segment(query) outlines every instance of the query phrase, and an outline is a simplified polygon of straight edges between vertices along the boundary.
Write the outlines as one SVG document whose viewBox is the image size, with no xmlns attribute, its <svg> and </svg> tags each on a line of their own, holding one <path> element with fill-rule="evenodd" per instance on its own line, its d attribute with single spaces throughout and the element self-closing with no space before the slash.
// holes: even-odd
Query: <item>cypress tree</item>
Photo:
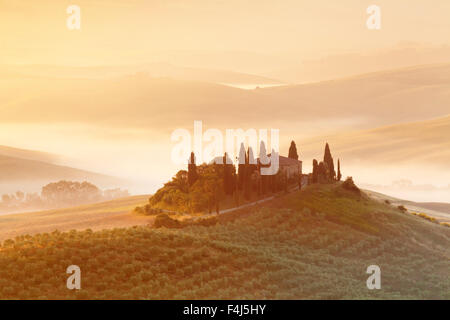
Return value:
<svg viewBox="0 0 450 320">
<path fill-rule="evenodd" d="M 191 186 L 195 183 L 198 178 L 197 170 L 195 160 L 195 156 L 194 152 L 191 152 L 190 158 L 188 164 L 188 182 L 189 186 Z"/>
<path fill-rule="evenodd" d="M 313 159 L 313 166 L 312 179 L 312 183 L 317 183 L 318 181 L 318 166 L 319 168 L 318 161 L 315 159 Z"/>
<path fill-rule="evenodd" d="M 298 160 L 299 157 L 297 151 L 296 145 L 294 141 L 291 141 L 291 145 L 290 145 L 288 157 L 293 159 Z"/>
<path fill-rule="evenodd" d="M 340 161 L 338 158 L 338 164 L 337 162 L 338 167 L 337 169 L 338 171 L 337 176 L 337 180 L 340 181 L 342 177 L 340 169 Z"/>
<path fill-rule="evenodd" d="M 331 181 L 336 179 L 336 173 L 334 169 L 334 163 L 333 159 L 331 155 L 330 148 L 328 143 L 326 143 L 323 162 L 327 165 L 328 170 L 328 174 L 326 178 L 326 179 Z"/>
<path fill-rule="evenodd" d="M 324 183 L 326 180 L 327 182 L 327 164 L 322 161 L 321 161 L 318 166 L 318 182 L 320 183 Z"/>
<path fill-rule="evenodd" d="M 238 173 L 238 186 L 239 190 L 242 190 L 243 188 L 245 176 L 245 172 L 246 156 L 245 148 L 243 143 L 241 143 L 239 154 Z"/>
<path fill-rule="evenodd" d="M 245 159 L 244 179 L 244 198 L 245 196 L 246 200 L 249 200 L 251 196 L 251 178 L 252 172 L 249 161 L 250 163 L 249 155 L 250 149 L 248 149 Z"/>
<path fill-rule="evenodd" d="M 224 168 L 223 175 L 224 191 L 227 195 L 231 195 L 233 193 L 233 189 L 232 180 L 233 179 L 232 175 L 232 171 L 233 165 L 228 163 L 230 162 L 227 153 L 225 153 L 223 157 L 223 164 Z"/>
</svg>

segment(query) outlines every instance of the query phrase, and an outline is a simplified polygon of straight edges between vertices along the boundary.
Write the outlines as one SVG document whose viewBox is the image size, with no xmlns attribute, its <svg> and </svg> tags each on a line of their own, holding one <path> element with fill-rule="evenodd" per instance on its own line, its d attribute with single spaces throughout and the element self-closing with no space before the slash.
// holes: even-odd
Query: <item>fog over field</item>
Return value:
<svg viewBox="0 0 450 320">
<path fill-rule="evenodd" d="M 1 118 L 0 141 L 2 145 L 48 152 L 56 156 L 36 157 L 0 149 L 0 155 L 19 158 L 18 163 L 37 160 L 99 173 L 120 178 L 128 183 L 120 183 L 134 193 L 152 193 L 180 167 L 172 163 L 170 156 L 174 144 L 169 137 L 176 128 L 184 128 L 193 133 L 194 120 L 203 120 L 204 129 L 217 128 L 225 134 L 225 129 L 280 128 L 280 154 L 286 154 L 291 139 L 296 140 L 306 173 L 310 171 L 313 158 L 320 158 L 325 140 L 329 142 L 336 157 L 341 159 L 343 174 L 354 176 L 357 182 L 365 184 L 388 185 L 396 180 L 408 178 L 416 185 L 428 184 L 437 187 L 421 191 L 404 189 L 401 194 L 412 200 L 446 201 L 447 187 L 450 180 L 448 135 L 450 131 L 448 108 L 450 104 L 450 63 L 391 70 L 311 84 L 282 86 L 249 90 L 244 90 L 210 82 L 181 80 L 176 78 L 155 78 L 144 72 L 132 75 L 105 76 L 93 77 L 90 68 L 77 71 L 86 73 L 86 78 L 57 77 L 66 74 L 66 69 L 61 67 L 29 67 L 30 77 L 19 76 L 28 69 L 8 67 L 10 75 L 3 78 L 3 85 L 9 88 L 0 97 L 4 107 L 0 111 Z M 22 189 L 39 189 L 42 183 L 33 183 L 33 174 Z M 5 182 L 8 186 L 17 188 L 25 181 L 16 177 Z M 83 178 L 66 172 L 63 176 L 67 178 Z M 119 184 L 118 180 L 103 181 L 100 184 Z M 58 177 L 49 173 L 48 182 Z M 4 192 L 15 192 L 2 186 Z M 40 176 L 45 175 L 44 171 L 38 169 Z"/>
<path fill-rule="evenodd" d="M 48 0 L 25 4 L 14 1 L 0 1 L 1 40 L 0 66 L 0 145 L 54 154 L 57 158 L 45 156 L 36 159 L 27 154 L 0 149 L 1 163 L 7 172 L 0 183 L 0 192 L 38 191 L 42 185 L 56 179 L 88 179 L 106 187 L 124 186 L 133 193 L 152 193 L 182 167 L 172 163 L 170 156 L 173 144 L 169 138 L 174 129 L 184 128 L 192 132 L 194 120 L 202 120 L 204 128 L 231 129 L 280 129 L 280 153 L 286 155 L 291 140 L 295 140 L 306 172 L 310 171 L 313 158 L 320 159 L 325 141 L 329 142 L 335 158 L 341 159 L 343 176 L 351 175 L 359 184 L 387 186 L 398 180 L 407 179 L 417 186 L 432 185 L 419 191 L 403 187 L 401 195 L 412 200 L 450 201 L 447 190 L 450 179 L 448 146 L 450 93 L 449 1 L 437 0 L 432 7 L 421 1 L 378 1 L 383 13 L 383 28 L 374 32 L 366 27 L 366 4 L 352 0 L 345 6 L 327 1 L 286 0 L 280 1 L 215 1 L 197 0 L 187 3 L 180 1 L 78 1 L 82 14 L 82 29 L 74 32 L 66 28 L 66 3 Z"/>
</svg>

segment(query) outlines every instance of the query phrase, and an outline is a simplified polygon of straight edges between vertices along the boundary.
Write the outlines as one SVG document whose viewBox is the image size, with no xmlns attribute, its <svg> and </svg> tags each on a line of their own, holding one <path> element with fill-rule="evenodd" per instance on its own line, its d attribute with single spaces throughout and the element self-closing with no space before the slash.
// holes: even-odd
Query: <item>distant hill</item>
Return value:
<svg viewBox="0 0 450 320">
<path fill-rule="evenodd" d="M 216 83 L 253 84 L 282 84 L 283 82 L 278 80 L 253 74 L 237 72 L 226 70 L 207 68 L 184 67 L 175 65 L 168 63 L 151 63 L 151 64 L 108 66 L 88 66 L 82 67 L 50 65 L 40 65 L 0 66 L 0 74 L 5 76 L 28 77 L 66 78 L 103 79 L 115 77 L 127 76 L 138 73 L 144 73 L 151 77 L 162 78 L 171 78 L 175 80 L 186 80 Z"/>
<path fill-rule="evenodd" d="M 424 213 L 440 222 L 450 223 L 450 203 L 440 202 L 417 202 L 400 199 L 386 195 L 385 194 L 369 190 L 366 190 L 366 193 L 372 197 L 372 198 L 384 201 L 386 200 L 390 201 L 394 205 L 402 205 L 412 212 L 420 213 Z"/>
<path fill-rule="evenodd" d="M 317 118 L 326 119 L 333 118 L 345 120 L 363 121 L 370 121 L 374 125 L 421 120 L 443 116 L 449 114 L 450 96 L 450 64 L 440 64 L 436 65 L 428 65 L 389 70 L 365 74 L 339 79 L 308 84 L 268 88 L 261 89 L 265 92 L 278 97 L 280 106 L 285 101 L 295 101 L 299 118 L 313 115 Z"/>
<path fill-rule="evenodd" d="M 278 66 L 270 72 L 266 72 L 263 74 L 294 83 L 301 83 L 336 79 L 369 72 L 376 72 L 380 70 L 396 69 L 419 65 L 426 63 L 430 64 L 447 63 L 450 61 L 450 46 L 444 46 L 428 47 L 420 45 L 416 43 L 403 43 L 395 47 L 379 51 L 369 53 L 355 52 L 343 53 L 334 55 L 322 56 L 301 61 L 297 59 L 290 62 L 290 68 Z"/>
<path fill-rule="evenodd" d="M 119 76 L 112 78 L 59 78 L 48 76 L 21 77 L 17 79 L 5 77 L 0 83 L 6 90 L 0 93 L 0 122 L 79 122 L 124 127 L 151 128 L 155 130 L 165 130 L 193 124 L 197 114 L 202 114 L 202 120 L 215 127 L 245 126 L 250 127 L 282 127 L 286 131 L 314 126 L 314 120 L 324 125 L 330 122 L 329 129 L 335 124 L 340 128 L 357 128 L 364 129 L 401 122 L 422 120 L 447 115 L 450 102 L 450 64 L 443 64 L 386 71 L 318 83 L 253 90 L 241 90 L 203 80 L 208 77 L 200 77 L 201 81 L 186 80 L 189 76 L 178 78 L 155 78 L 142 73 L 131 76 Z"/>
<path fill-rule="evenodd" d="M 425 208 L 427 208 L 431 210 L 439 211 L 447 213 L 450 215 L 450 203 L 429 202 L 423 202 L 421 203 L 416 203 L 419 205 Z"/>
<path fill-rule="evenodd" d="M 444 168 L 450 168 L 450 139 L 446 138 L 450 136 L 450 116 L 425 121 L 397 124 L 368 130 L 358 131 L 350 131 L 345 133 L 302 140 L 301 145 L 302 154 L 306 157 L 313 157 L 317 156 L 317 150 L 320 150 L 324 140 L 328 141 L 335 152 L 348 163 L 363 163 L 367 164 L 371 163 L 384 164 L 420 164 L 424 165 L 431 164 L 433 168 L 439 167 Z"/>
<path fill-rule="evenodd" d="M 49 182 L 55 182 L 61 180 L 88 181 L 97 185 L 102 188 L 109 187 L 115 187 L 126 186 L 127 182 L 122 179 L 92 172 L 54 164 L 46 162 L 15 157 L 7 156 L 0 154 L 0 170 L 1 174 L 0 187 L 0 193 L 12 193 L 18 190 L 23 191 L 36 191 Z M 17 151 L 16 153 L 31 157 L 41 157 L 40 153 L 21 151 Z"/>
<path fill-rule="evenodd" d="M 140 226 L 119 229 L 114 222 L 109 230 L 96 231 L 92 230 L 44 233 L 5 241 L 0 252 L 0 271 L 3 285 L 0 289 L 0 299 L 11 299 L 184 299 L 450 299 L 450 280 L 447 273 L 450 268 L 450 228 L 423 219 L 401 211 L 394 207 L 345 190 L 337 185 L 315 185 L 262 204 L 195 223 L 175 224 L 175 229 Z M 82 290 L 66 290 L 64 271 L 68 263 L 80 266 L 83 273 Z M 379 265 L 381 272 L 381 290 L 368 290 L 366 283 L 369 276 L 366 271 L 370 265 Z M 25 275 L 34 273 L 34 281 L 30 282 Z M 8 227 L 5 221 L 0 227 Z"/>
<path fill-rule="evenodd" d="M 22 149 L 6 146 L 0 146 L 0 155 L 3 156 L 18 158 L 23 159 L 33 160 L 46 162 L 54 164 L 61 160 L 61 157 L 58 155 L 45 152 L 30 150 Z"/>
</svg>

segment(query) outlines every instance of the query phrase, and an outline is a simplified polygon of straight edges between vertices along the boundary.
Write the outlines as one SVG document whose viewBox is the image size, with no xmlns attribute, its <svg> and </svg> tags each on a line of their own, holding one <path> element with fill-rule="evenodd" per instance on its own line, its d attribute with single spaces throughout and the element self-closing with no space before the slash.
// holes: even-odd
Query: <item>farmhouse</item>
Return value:
<svg viewBox="0 0 450 320">
<path fill-rule="evenodd" d="M 296 179 L 301 176 L 302 172 L 302 161 L 287 157 L 279 155 L 279 171 L 284 174 L 286 174 L 286 177 L 290 180 Z M 223 161 L 223 157 L 216 157 L 209 163 L 218 163 L 222 164 L 224 160 Z M 259 162 L 259 158 L 256 158 L 255 160 L 259 168 L 264 166 Z M 229 163 L 232 163 L 231 159 L 227 155 Z M 272 156 L 268 153 L 268 157 Z M 266 165 L 269 166 L 271 165 Z"/>
<path fill-rule="evenodd" d="M 286 173 L 287 178 L 290 179 L 297 178 L 301 176 L 302 172 L 302 161 L 291 158 L 285 157 L 280 155 L 279 158 L 279 167 L 282 173 Z"/>
</svg>

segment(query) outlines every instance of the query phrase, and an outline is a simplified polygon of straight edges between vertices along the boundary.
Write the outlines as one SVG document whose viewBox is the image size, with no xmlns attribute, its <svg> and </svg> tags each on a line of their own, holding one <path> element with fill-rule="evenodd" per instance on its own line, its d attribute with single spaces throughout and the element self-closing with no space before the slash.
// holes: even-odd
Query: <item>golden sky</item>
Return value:
<svg viewBox="0 0 450 320">
<path fill-rule="evenodd" d="M 143 189 L 153 191 L 179 168 L 169 164 L 171 126 L 180 126 L 190 129 L 194 120 L 204 120 L 207 125 L 229 128 L 244 127 L 266 128 L 269 123 L 282 131 L 282 146 L 286 152 L 291 139 L 297 140 L 341 130 L 371 129 L 383 125 L 422 120 L 447 115 L 442 109 L 448 106 L 448 66 L 415 71 L 399 71 L 392 76 L 388 72 L 363 81 L 358 78 L 288 89 L 284 93 L 236 90 L 218 85 L 134 76 L 117 79 L 80 79 L 75 68 L 57 68 L 37 66 L 7 66 L 18 64 L 34 64 L 82 66 L 109 65 L 101 70 L 92 69 L 92 74 L 123 68 L 133 75 L 140 69 L 134 66 L 155 63 L 143 71 L 154 69 L 157 63 L 196 67 L 185 74 L 191 76 L 199 73 L 199 67 L 251 73 L 288 83 L 300 83 L 342 78 L 351 75 L 417 65 L 450 62 L 450 0 L 440 0 L 215 0 L 0 0 L 0 144 L 61 154 L 73 159 L 69 165 L 104 173 L 153 181 L 152 185 Z M 368 173 L 347 167 L 348 172 L 366 182 L 377 183 L 406 176 L 413 170 L 399 165 L 383 171 L 370 169 Z M 448 176 L 443 176 L 440 167 L 431 173 L 420 166 L 418 181 L 440 185 L 448 184 Z M 366 9 L 373 3 L 381 7 L 381 30 L 368 30 Z M 78 5 L 81 9 L 81 30 L 69 30 L 66 25 L 68 5 Z M 238 125 L 235 114 L 259 115 L 250 124 L 245 117 Z M 47 74 L 48 78 L 20 77 L 23 70 L 31 74 Z M 263 107 L 275 111 L 264 117 L 253 111 Z M 323 143 L 318 143 L 316 157 L 320 157 Z M 327 121 L 317 115 L 321 112 L 328 116 Z M 367 163 L 361 163 L 360 168 L 367 169 Z M 317 118 L 308 117 L 308 110 Z M 311 164 L 310 154 L 305 163 Z"/>
<path fill-rule="evenodd" d="M 266 55 L 284 56 L 293 55 L 303 58 L 309 58 L 336 53 L 377 49 L 408 42 L 424 43 L 438 45 L 447 43 L 450 27 L 450 0 L 426 0 L 345 0 L 341 1 L 319 0 L 245 0 L 113 0 L 44 0 L 36 1 L 14 0 L 0 0 L 0 60 L 6 63 L 44 63 L 77 64 L 128 63 L 166 59 L 171 54 L 182 52 L 208 53 L 213 52 L 250 52 Z M 367 13 L 366 8 L 372 4 L 380 5 L 382 12 L 382 28 L 378 31 L 371 31 L 366 28 Z M 67 8 L 71 3 L 81 7 L 82 31 L 70 31 L 66 28 Z"/>
</svg>

